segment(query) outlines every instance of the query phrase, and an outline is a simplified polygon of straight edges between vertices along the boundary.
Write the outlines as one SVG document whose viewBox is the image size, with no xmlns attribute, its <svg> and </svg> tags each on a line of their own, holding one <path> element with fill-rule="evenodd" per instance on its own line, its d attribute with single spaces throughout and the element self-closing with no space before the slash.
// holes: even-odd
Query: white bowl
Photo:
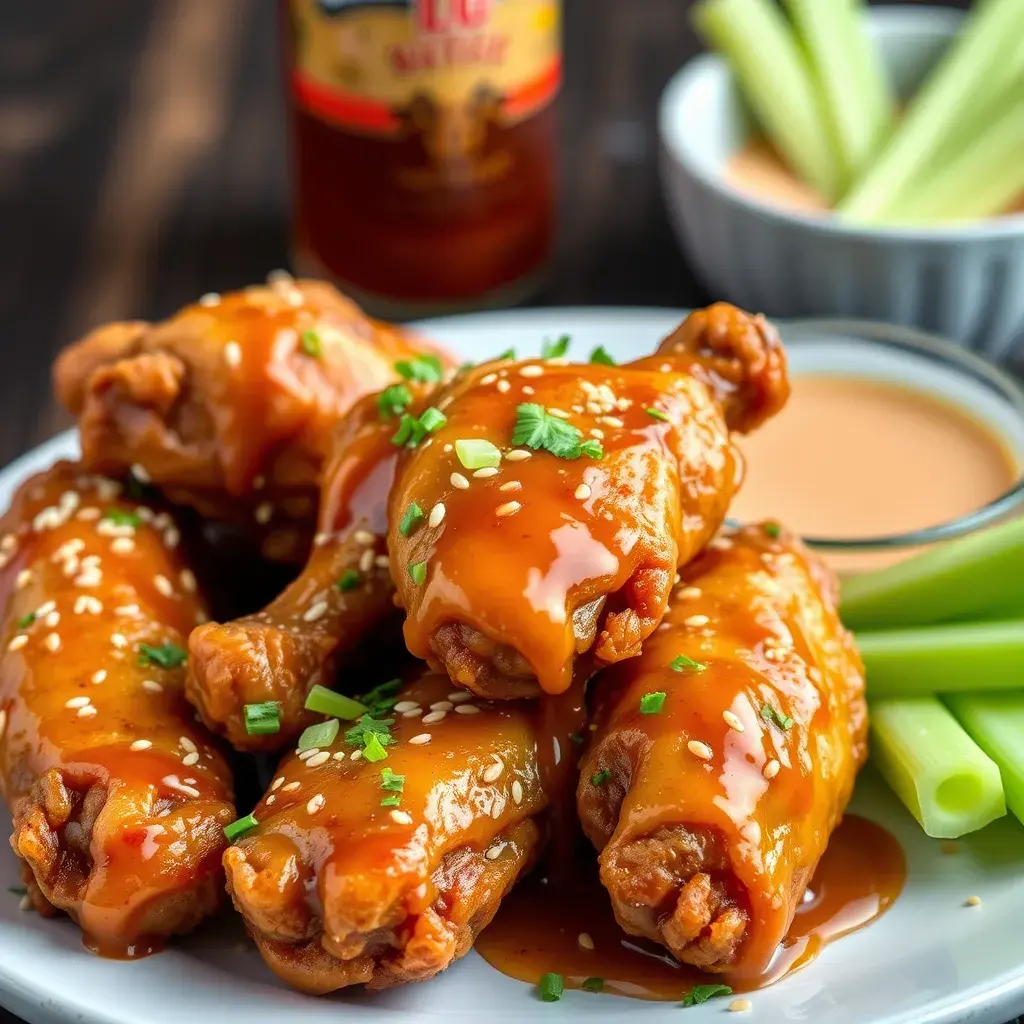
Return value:
<svg viewBox="0 0 1024 1024">
<path fill-rule="evenodd" d="M 736 189 L 726 180 L 725 167 L 755 128 L 724 59 L 704 54 L 688 63 L 667 85 L 659 109 L 663 188 L 671 222 L 692 268 L 715 295 L 773 316 L 846 316 L 902 323 L 942 334 L 997 360 L 1024 340 L 1024 213 L 981 221 L 928 227 L 876 228 L 847 223 L 827 214 L 805 214 L 765 203 Z M 909 97 L 957 33 L 964 15 L 949 9 L 916 6 L 871 8 L 868 23 L 899 96 Z"/>
</svg>

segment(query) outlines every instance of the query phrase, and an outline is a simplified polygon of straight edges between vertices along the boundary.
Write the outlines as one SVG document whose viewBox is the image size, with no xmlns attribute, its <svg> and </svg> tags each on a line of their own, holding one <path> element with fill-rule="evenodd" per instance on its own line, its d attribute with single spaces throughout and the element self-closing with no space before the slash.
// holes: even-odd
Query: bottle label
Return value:
<svg viewBox="0 0 1024 1024">
<path fill-rule="evenodd" d="M 490 125 L 508 126 L 528 118 L 548 104 L 558 92 L 561 76 L 559 0 L 290 0 L 293 35 L 292 90 L 299 108 L 355 133 L 388 137 L 420 136 L 437 165 L 464 158 L 479 146 Z"/>
</svg>

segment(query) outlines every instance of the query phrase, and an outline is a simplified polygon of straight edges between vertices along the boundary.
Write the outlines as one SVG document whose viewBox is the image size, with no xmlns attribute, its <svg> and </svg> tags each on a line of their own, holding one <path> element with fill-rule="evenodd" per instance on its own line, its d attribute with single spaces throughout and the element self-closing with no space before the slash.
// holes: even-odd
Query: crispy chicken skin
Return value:
<svg viewBox="0 0 1024 1024">
<path fill-rule="evenodd" d="M 517 878 L 534 862 L 541 845 L 547 799 L 536 757 L 536 708 L 526 704 L 480 702 L 463 691 L 452 694 L 448 678 L 429 672 L 396 694 L 386 759 L 371 763 L 357 744 L 346 742 L 346 722 L 330 748 L 286 756 L 266 796 L 253 813 L 260 825 L 224 854 L 229 891 L 269 967 L 295 987 L 318 995 L 361 982 L 374 989 L 429 979 L 466 953 Z"/>
<path fill-rule="evenodd" d="M 89 946 L 114 956 L 140 955 L 155 948 L 162 937 L 189 931 L 220 904 L 222 885 L 223 827 L 234 818 L 229 768 L 207 734 L 197 727 L 183 695 L 184 670 L 153 663 L 140 645 L 150 645 L 159 660 L 181 644 L 203 611 L 192 576 L 179 558 L 176 529 L 168 515 L 124 498 L 119 483 L 90 475 L 73 463 L 62 463 L 24 483 L 0 525 L 0 596 L 4 609 L 0 674 L 0 786 L 13 818 L 12 848 L 22 861 L 31 899 L 40 911 L 64 910 L 79 923 Z"/>
<path fill-rule="evenodd" d="M 851 638 L 836 616 L 836 578 L 793 537 L 770 525 L 749 527 L 723 537 L 683 571 L 668 616 L 637 658 L 607 670 L 596 682 L 592 742 L 583 759 L 576 800 L 582 827 L 600 852 L 601 879 L 610 894 L 618 923 L 629 933 L 659 940 L 680 960 L 707 970 L 747 977 L 759 975 L 786 934 L 796 908 L 852 792 L 855 776 L 867 753 L 863 668 Z M 665 694 L 662 709 L 640 708 L 647 694 Z"/>
<path fill-rule="evenodd" d="M 722 304 L 696 313 L 651 356 L 625 366 L 566 365 L 560 360 L 494 361 L 460 374 L 435 401 L 448 422 L 401 460 L 390 504 L 389 554 L 399 599 L 406 612 L 405 636 L 410 652 L 447 671 L 455 683 L 488 698 L 518 698 L 565 691 L 573 677 L 576 662 L 586 655 L 597 667 L 636 656 L 665 613 L 675 571 L 705 545 L 718 530 L 743 473 L 740 457 L 729 436 L 732 429 L 750 430 L 781 407 L 788 393 L 784 353 L 769 323 Z M 565 457 L 511 443 L 522 403 L 540 405 L 603 447 L 603 454 Z M 485 438 L 503 451 L 501 466 L 472 472 L 459 463 L 457 440 Z M 412 503 L 436 517 L 407 537 L 396 527 Z"/>
<path fill-rule="evenodd" d="M 332 687 L 340 661 L 375 627 L 394 612 L 394 591 L 385 554 L 386 506 L 399 448 L 391 442 L 396 430 L 395 414 L 381 414 L 377 394 L 361 399 L 340 423 L 335 433 L 332 456 L 325 471 L 319 529 L 308 562 L 299 577 L 263 611 L 225 624 L 209 623 L 192 632 L 186 693 L 211 729 L 226 736 L 236 749 L 244 751 L 275 750 L 295 739 L 315 718 L 304 708 L 306 696 L 315 684 Z M 250 735 L 245 728 L 244 706 L 272 701 L 278 704 L 280 730 L 273 735 Z M 423 391 L 420 386 L 408 384 L 410 397 Z"/>
<path fill-rule="evenodd" d="M 328 283 L 277 278 L 269 285 L 202 299 L 162 323 L 114 323 L 96 329 L 61 354 L 54 367 L 54 382 L 60 399 L 78 419 L 84 461 L 91 469 L 119 474 L 133 466 L 177 503 L 195 507 L 204 517 L 242 527 L 261 543 L 264 556 L 281 561 L 302 561 L 313 530 L 320 475 L 335 422 L 357 399 L 398 379 L 393 365 L 428 347 L 412 334 L 370 319 Z"/>
</svg>

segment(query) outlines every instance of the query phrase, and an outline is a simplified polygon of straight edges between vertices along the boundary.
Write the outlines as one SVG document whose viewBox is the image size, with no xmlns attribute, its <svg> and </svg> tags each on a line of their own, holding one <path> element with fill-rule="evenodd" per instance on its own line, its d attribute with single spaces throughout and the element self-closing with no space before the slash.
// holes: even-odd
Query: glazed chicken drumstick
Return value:
<svg viewBox="0 0 1024 1024">
<path fill-rule="evenodd" d="M 265 556 L 278 561 L 301 561 L 307 554 L 314 525 L 320 475 L 334 425 L 356 400 L 399 379 L 395 363 L 412 359 L 429 346 L 411 334 L 367 318 L 358 307 L 327 283 L 278 279 L 268 285 L 221 296 L 207 296 L 162 323 L 114 323 L 96 329 L 60 355 L 53 375 L 59 398 L 78 419 L 84 461 L 90 469 L 121 475 L 131 467 L 143 483 L 152 481 L 173 502 L 194 507 L 207 519 L 233 524 L 258 541 Z"/>
<path fill-rule="evenodd" d="M 494 361 L 459 374 L 437 398 L 427 436 L 402 456 L 389 507 L 389 542 L 392 575 L 406 616 L 405 635 L 410 652 L 445 670 L 456 684 L 493 699 L 567 692 L 581 662 L 599 666 L 635 656 L 664 615 L 676 570 L 713 538 L 742 476 L 741 458 L 730 440 L 730 430 L 751 430 L 783 405 L 788 393 L 784 355 L 776 333 L 766 321 L 723 304 L 695 313 L 652 356 L 624 366 L 566 365 L 561 360 Z"/>
<path fill-rule="evenodd" d="M 31 900 L 39 911 L 64 910 L 81 925 L 86 942 L 100 952 L 121 957 L 142 955 L 158 947 L 162 938 L 192 929 L 221 903 L 223 828 L 234 816 L 228 767 L 209 736 L 198 727 L 183 694 L 183 641 L 203 612 L 192 575 L 177 553 L 177 530 L 166 513 L 124 498 L 119 483 L 89 475 L 78 465 L 63 463 L 23 484 L 0 525 L 0 593 L 4 607 L 0 677 L 0 786 L 13 817 L 12 849 L 22 862 Z"/>
<path fill-rule="evenodd" d="M 684 570 L 665 623 L 645 644 L 641 656 L 608 669 L 595 682 L 591 744 L 581 766 L 577 803 L 583 829 L 600 852 L 601 881 L 609 892 L 618 923 L 629 933 L 664 943 L 679 960 L 710 971 L 754 978 L 764 970 L 785 935 L 807 885 L 852 792 L 855 776 L 865 757 L 867 716 L 862 665 L 851 638 L 836 616 L 836 577 L 792 536 L 767 523 L 724 536 Z"/>
</svg>

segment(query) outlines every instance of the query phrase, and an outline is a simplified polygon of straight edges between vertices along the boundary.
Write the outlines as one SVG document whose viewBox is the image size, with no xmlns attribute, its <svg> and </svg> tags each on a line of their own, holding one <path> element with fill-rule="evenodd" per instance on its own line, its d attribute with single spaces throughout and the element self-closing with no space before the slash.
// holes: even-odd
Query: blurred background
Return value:
<svg viewBox="0 0 1024 1024">
<path fill-rule="evenodd" d="M 204 292 L 241 287 L 288 263 L 289 167 L 277 4 L 267 0 L 40 0 L 30 3 L 0 4 L 0 321 L 3 325 L 5 366 L 0 383 L 0 465 L 66 423 L 49 397 L 48 370 L 55 351 L 89 327 L 107 319 L 162 317 Z M 658 180 L 657 98 L 673 73 L 699 49 L 685 0 L 566 0 L 564 7 L 564 85 L 558 106 L 561 194 L 554 268 L 539 303 L 689 305 L 709 298 L 695 280 L 670 230 Z"/>
</svg>

